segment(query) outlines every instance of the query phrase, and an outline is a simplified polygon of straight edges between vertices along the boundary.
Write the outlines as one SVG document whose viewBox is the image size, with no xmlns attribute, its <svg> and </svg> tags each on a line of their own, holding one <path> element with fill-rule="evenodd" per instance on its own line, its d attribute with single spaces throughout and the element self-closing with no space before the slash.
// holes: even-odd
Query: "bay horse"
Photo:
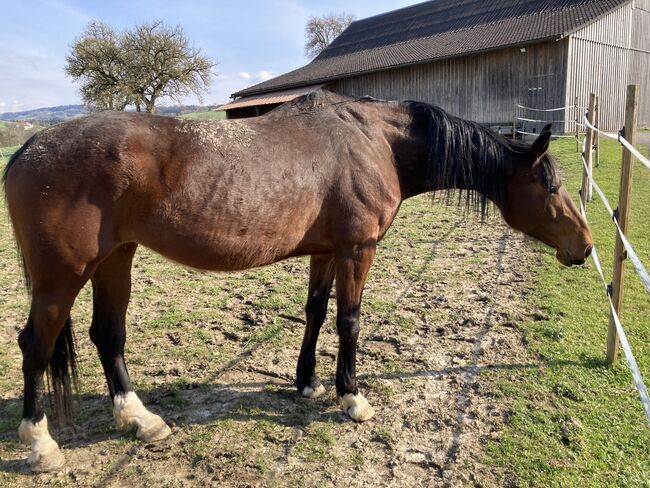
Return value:
<svg viewBox="0 0 650 488">
<path fill-rule="evenodd" d="M 558 260 L 566 266 L 583 263 L 593 247 L 591 232 L 559 180 L 554 159 L 547 154 L 551 133 L 548 125 L 531 146 L 506 139 L 477 124 L 457 118 L 432 105 L 416 102 L 386 102 L 367 98 L 355 99 L 320 90 L 288 103 L 260 118 L 242 120 L 200 121 L 125 112 L 101 113 L 63 123 L 39 132 L 13 155 L 3 174 L 7 204 L 31 297 L 29 317 L 17 340 L 23 353 L 24 405 L 18 436 L 32 447 L 27 462 L 33 472 L 55 470 L 64 464 L 64 455 L 50 435 L 43 404 L 44 372 L 48 371 L 55 416 L 70 417 L 69 403 L 75 376 L 75 356 L 70 311 L 78 292 L 90 279 L 93 290 L 93 314 L 89 337 L 97 348 L 112 400 L 114 417 L 119 428 L 136 430 L 136 437 L 148 442 L 164 439 L 171 431 L 162 418 L 148 411 L 133 391 L 124 356 L 126 335 L 125 318 L 130 295 L 132 260 L 139 244 L 188 267 L 217 271 L 245 270 L 301 255 L 311 255 L 305 332 L 298 360 L 296 383 L 299 393 L 313 399 L 325 391 L 315 372 L 315 350 L 320 328 L 324 321 L 331 288 L 335 279 L 339 344 L 335 384 L 344 412 L 357 422 L 369 420 L 375 412 L 357 388 L 355 364 L 362 293 L 377 248 L 405 199 L 427 192 L 453 191 L 484 217 L 493 203 L 510 226 L 556 249 Z"/>
</svg>

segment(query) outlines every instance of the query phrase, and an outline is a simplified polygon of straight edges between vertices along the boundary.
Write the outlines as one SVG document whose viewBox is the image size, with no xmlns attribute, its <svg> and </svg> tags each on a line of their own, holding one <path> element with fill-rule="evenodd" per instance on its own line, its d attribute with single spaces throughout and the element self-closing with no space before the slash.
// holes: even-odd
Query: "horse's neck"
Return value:
<svg viewBox="0 0 650 488">
<path fill-rule="evenodd" d="M 498 181 L 501 166 L 497 160 L 510 157 L 509 150 L 485 129 L 470 123 L 453 119 L 444 126 L 433 126 L 433 134 L 425 127 L 419 127 L 413 115 L 409 119 L 405 120 L 401 129 L 402 137 L 397 139 L 393 146 L 404 197 L 407 198 L 431 191 L 445 191 L 450 190 L 477 191 L 489 199 L 497 198 L 500 191 Z M 430 148 L 435 146 L 434 152 L 430 152 Z"/>
</svg>

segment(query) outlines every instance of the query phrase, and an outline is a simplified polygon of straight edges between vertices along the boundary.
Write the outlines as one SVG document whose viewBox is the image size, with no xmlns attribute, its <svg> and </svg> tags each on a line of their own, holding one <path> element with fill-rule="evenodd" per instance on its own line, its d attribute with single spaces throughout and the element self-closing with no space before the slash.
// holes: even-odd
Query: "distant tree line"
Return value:
<svg viewBox="0 0 650 488">
<path fill-rule="evenodd" d="M 67 57 L 65 69 L 67 75 L 80 84 L 80 94 L 84 104 L 92 110 L 123 110 L 131 106 L 137 111 L 154 112 L 157 102 L 164 97 L 178 101 L 190 94 L 195 94 L 201 101 L 209 86 L 216 64 L 200 50 L 191 46 L 181 27 L 168 25 L 160 21 L 137 25 L 133 28 L 119 32 L 103 22 L 91 21 L 81 36 L 74 42 Z"/>
</svg>

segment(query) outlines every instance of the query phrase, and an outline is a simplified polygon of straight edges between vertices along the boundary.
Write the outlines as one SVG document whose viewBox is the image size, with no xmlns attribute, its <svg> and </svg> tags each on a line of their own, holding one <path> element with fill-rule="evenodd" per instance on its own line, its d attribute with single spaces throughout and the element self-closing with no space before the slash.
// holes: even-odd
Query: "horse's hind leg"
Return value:
<svg viewBox="0 0 650 488">
<path fill-rule="evenodd" d="M 297 388 L 302 395 L 309 398 L 315 398 L 323 394 L 325 390 L 318 377 L 315 373 L 316 360 L 315 353 L 319 333 L 326 316 L 327 307 L 335 272 L 333 255 L 312 256 L 310 266 L 310 274 L 308 295 L 306 307 L 306 315 L 307 323 L 297 366 Z"/>
<path fill-rule="evenodd" d="M 43 376 L 48 364 L 52 365 L 52 376 L 55 400 L 63 400 L 69 393 L 68 363 L 72 358 L 66 357 L 75 353 L 67 341 L 72 339 L 65 336 L 72 333 L 63 329 L 72 326 L 69 322 L 69 313 L 75 298 L 83 284 L 78 277 L 67 277 L 63 274 L 56 274 L 56 283 L 45 284 L 34 278 L 30 314 L 27 324 L 19 335 L 18 342 L 23 354 L 24 394 L 23 416 L 18 432 L 22 441 L 31 445 L 31 452 L 27 461 L 30 468 L 37 472 L 58 470 L 64 463 L 64 457 L 57 444 L 49 434 L 47 418 L 44 413 L 43 398 L 44 381 Z M 57 387 L 63 387 L 63 391 L 57 391 Z M 58 414 L 69 413 L 59 411 Z"/>
<path fill-rule="evenodd" d="M 131 288 L 131 266 L 137 244 L 131 243 L 120 246 L 100 264 L 92 277 L 93 293 L 93 316 L 90 331 L 91 340 L 96 345 L 105 374 L 113 404 L 113 411 L 117 427 L 124 430 L 136 429 L 136 437 L 148 442 L 161 440 L 169 435 L 171 431 L 162 418 L 148 411 L 132 389 L 124 358 L 124 349 L 126 338 L 126 314 Z"/>
<path fill-rule="evenodd" d="M 336 271 L 337 321 L 337 330 L 339 334 L 339 353 L 337 363 L 336 384 L 337 392 L 341 399 L 343 409 L 352 419 L 360 422 L 370 419 L 374 414 L 374 410 L 363 396 L 358 392 L 356 374 L 356 352 L 359 333 L 359 324 L 361 301 L 363 291 L 368 273 L 374 259 L 375 253 L 375 245 L 365 245 L 336 255 Z"/>
</svg>

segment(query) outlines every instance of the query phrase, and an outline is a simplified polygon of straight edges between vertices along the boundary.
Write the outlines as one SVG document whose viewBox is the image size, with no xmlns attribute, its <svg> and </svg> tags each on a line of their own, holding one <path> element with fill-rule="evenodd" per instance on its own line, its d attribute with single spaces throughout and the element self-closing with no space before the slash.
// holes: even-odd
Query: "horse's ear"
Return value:
<svg viewBox="0 0 650 488">
<path fill-rule="evenodd" d="M 552 135 L 551 130 L 552 125 L 548 124 L 543 128 L 541 133 L 531 146 L 531 153 L 533 161 L 537 161 L 544 153 L 546 153 L 549 147 L 550 141 Z"/>
</svg>

